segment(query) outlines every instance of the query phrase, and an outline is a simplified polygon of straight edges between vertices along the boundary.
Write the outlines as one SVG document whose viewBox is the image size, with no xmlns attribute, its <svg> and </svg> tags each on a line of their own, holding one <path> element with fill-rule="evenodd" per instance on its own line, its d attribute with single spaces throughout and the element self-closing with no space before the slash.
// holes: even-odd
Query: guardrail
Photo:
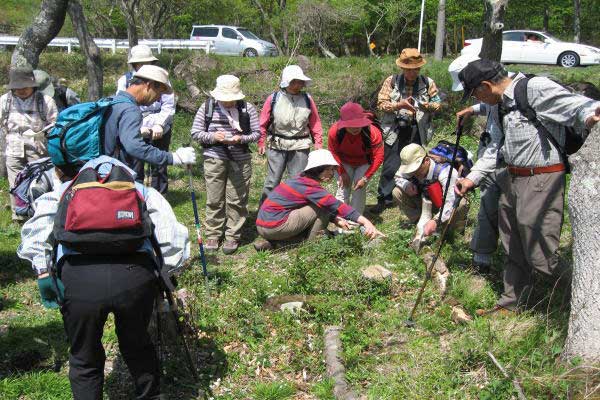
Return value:
<svg viewBox="0 0 600 400">
<path fill-rule="evenodd" d="M 145 39 L 139 40 L 138 44 L 144 44 L 157 51 L 160 55 L 163 49 L 177 49 L 204 50 L 207 54 L 214 50 L 214 45 L 212 41 L 196 40 L 164 39 Z M 115 54 L 117 49 L 129 49 L 129 42 L 125 39 L 101 39 L 93 39 L 99 48 L 110 49 Z M 68 53 L 72 52 L 73 47 L 80 47 L 78 38 L 64 38 L 56 37 L 47 46 L 66 48 Z M 19 40 L 19 36 L 0 36 L 0 47 L 5 46 L 16 46 Z"/>
</svg>

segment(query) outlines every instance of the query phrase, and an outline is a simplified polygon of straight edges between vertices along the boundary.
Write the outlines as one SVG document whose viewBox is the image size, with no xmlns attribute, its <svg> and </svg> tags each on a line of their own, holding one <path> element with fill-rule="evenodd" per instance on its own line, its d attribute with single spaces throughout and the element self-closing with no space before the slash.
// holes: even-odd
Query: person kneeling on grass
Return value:
<svg viewBox="0 0 600 400">
<path fill-rule="evenodd" d="M 332 179 L 339 165 L 329 150 L 321 149 L 313 151 L 309 155 L 307 165 L 302 173 L 278 185 L 268 196 L 259 209 L 256 223 L 258 234 L 266 240 L 256 242 L 254 246 L 257 251 L 273 249 L 277 241 L 300 241 L 314 238 L 324 231 L 331 219 L 338 227 L 349 230 L 348 220 L 356 223 L 364 227 L 364 234 L 370 238 L 383 235 L 371 222 L 350 206 L 337 199 L 320 185 Z"/>
</svg>

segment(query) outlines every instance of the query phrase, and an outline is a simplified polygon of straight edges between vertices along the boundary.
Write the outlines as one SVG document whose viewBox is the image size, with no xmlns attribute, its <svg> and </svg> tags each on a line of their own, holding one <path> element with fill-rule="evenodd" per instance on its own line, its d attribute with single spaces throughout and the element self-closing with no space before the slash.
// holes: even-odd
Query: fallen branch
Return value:
<svg viewBox="0 0 600 400">
<path fill-rule="evenodd" d="M 492 353 L 488 351 L 487 354 L 495 365 L 502 373 L 505 377 L 506 379 L 510 379 L 510 378 L 507 372 L 497 359 L 496 359 Z M 517 397 L 518 395 L 519 400 L 526 400 L 526 398 L 523 392 L 523 390 L 519 382 L 516 378 L 513 378 L 512 381 L 514 387 L 517 392 Z"/>
<path fill-rule="evenodd" d="M 325 353 L 325 360 L 327 368 L 327 372 L 330 377 L 334 379 L 334 387 L 333 392 L 336 399 L 343 400 L 356 400 L 357 396 L 349 387 L 345 377 L 345 368 L 341 361 L 340 353 L 342 348 L 341 342 L 339 336 L 341 329 L 339 326 L 327 326 L 324 333 Z"/>
</svg>

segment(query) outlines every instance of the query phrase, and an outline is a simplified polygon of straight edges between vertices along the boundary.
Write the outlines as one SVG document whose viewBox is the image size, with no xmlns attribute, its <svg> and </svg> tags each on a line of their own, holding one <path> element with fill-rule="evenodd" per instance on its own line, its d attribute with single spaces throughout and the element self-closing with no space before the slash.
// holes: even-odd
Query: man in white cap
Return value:
<svg viewBox="0 0 600 400">
<path fill-rule="evenodd" d="M 231 74 L 217 77 L 215 89 L 210 92 L 210 97 L 199 109 L 194 120 L 191 132 L 193 139 L 201 143 L 204 148 L 203 156 L 207 198 L 206 207 L 206 238 L 204 248 L 208 251 L 218 251 L 220 238 L 225 236 L 222 249 L 224 254 L 233 254 L 239 247 L 242 229 L 248 215 L 247 205 L 252 171 L 251 154 L 247 144 L 258 141 L 260 132 L 257 110 L 253 105 L 243 100 L 245 96 L 241 89 L 239 79 Z"/>
<path fill-rule="evenodd" d="M 280 90 L 270 95 L 265 102 L 260 115 L 260 124 L 261 136 L 258 143 L 259 154 L 265 154 L 267 146 L 269 148 L 267 153 L 268 169 L 261 199 L 261 204 L 273 188 L 279 184 L 286 169 L 290 177 L 297 175 L 302 172 L 307 162 L 312 141 L 316 150 L 322 148 L 322 126 L 316 105 L 312 97 L 302 90 L 311 83 L 311 79 L 305 75 L 300 67 L 296 65 L 289 65 L 283 69 L 280 85 Z"/>
<path fill-rule="evenodd" d="M 139 106 L 143 116 L 141 131 L 142 136 L 155 147 L 161 150 L 168 151 L 171 140 L 171 130 L 173 119 L 175 112 L 175 95 L 172 93 L 164 93 L 152 104 Z M 128 63 L 133 71 L 129 71 L 118 79 L 117 86 L 117 91 L 123 91 L 128 88 L 135 71 L 137 71 L 144 65 L 154 65 L 159 61 L 152 53 L 150 47 L 143 45 L 138 45 L 131 48 Z M 162 194 L 166 193 L 168 189 L 168 177 L 166 165 L 152 165 L 152 186 Z M 138 177 L 138 181 L 143 182 L 144 178 L 144 165 L 143 161 L 139 161 L 131 167 L 136 171 Z"/>
<path fill-rule="evenodd" d="M 126 91 L 119 91 L 114 99 L 125 99 L 126 101 L 112 106 L 104 123 L 104 153 L 119 160 L 130 167 L 136 165 L 136 159 L 155 165 L 163 166 L 171 165 L 194 164 L 196 159 L 195 152 L 192 147 L 182 147 L 171 153 L 159 149 L 145 142 L 140 132 L 143 121 L 142 113 L 139 108 L 140 105 L 151 105 L 160 98 L 163 93 L 173 93 L 168 77 L 168 72 L 161 67 L 150 65 L 144 65 L 134 73 Z"/>
</svg>

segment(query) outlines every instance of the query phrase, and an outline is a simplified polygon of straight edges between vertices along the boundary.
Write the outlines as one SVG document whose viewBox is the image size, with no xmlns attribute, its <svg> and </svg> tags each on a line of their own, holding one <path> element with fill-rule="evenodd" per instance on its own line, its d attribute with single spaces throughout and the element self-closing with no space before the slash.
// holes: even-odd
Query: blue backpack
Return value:
<svg viewBox="0 0 600 400">
<path fill-rule="evenodd" d="M 451 163 L 455 147 L 455 144 L 442 139 L 436 146 L 429 151 L 428 156 L 438 163 L 440 164 L 447 163 Z M 463 146 L 458 146 L 455 162 L 453 166 L 458 172 L 461 177 L 466 177 L 473 166 L 473 162 L 468 151 Z"/>
<path fill-rule="evenodd" d="M 96 158 L 103 153 L 103 125 L 105 113 L 112 105 L 127 102 L 134 102 L 129 99 L 123 99 L 115 100 L 109 97 L 101 99 L 96 102 L 87 102 L 74 105 L 60 112 L 54 127 L 47 136 L 49 154 L 53 164 L 59 166 L 87 161 Z M 74 154 L 78 154 L 77 158 Z"/>
</svg>

